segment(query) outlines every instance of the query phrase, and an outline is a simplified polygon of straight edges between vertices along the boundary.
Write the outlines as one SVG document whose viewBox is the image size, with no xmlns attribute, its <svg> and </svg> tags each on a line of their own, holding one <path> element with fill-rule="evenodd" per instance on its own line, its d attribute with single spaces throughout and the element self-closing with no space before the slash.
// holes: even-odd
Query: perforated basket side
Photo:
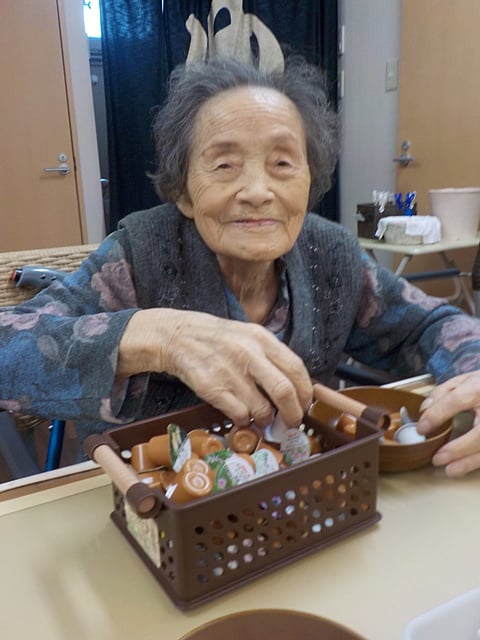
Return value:
<svg viewBox="0 0 480 640">
<path fill-rule="evenodd" d="M 135 517 L 126 510 L 122 495 L 116 495 L 113 519 L 150 569 L 174 603 L 182 609 L 190 608 L 330 544 L 378 521 L 380 517 L 376 509 L 378 458 L 377 431 L 366 428 L 364 437 L 354 441 L 343 441 L 341 434 L 310 419 L 308 426 L 321 436 L 324 447 L 336 447 L 301 464 L 204 499 L 184 505 L 169 503 L 155 520 L 136 522 L 141 532 L 135 531 Z"/>
</svg>

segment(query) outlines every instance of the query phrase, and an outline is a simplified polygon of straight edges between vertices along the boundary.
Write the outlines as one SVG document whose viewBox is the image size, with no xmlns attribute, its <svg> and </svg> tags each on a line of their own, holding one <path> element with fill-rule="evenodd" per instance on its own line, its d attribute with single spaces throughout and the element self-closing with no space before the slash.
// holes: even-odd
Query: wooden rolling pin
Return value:
<svg viewBox="0 0 480 640">
<path fill-rule="evenodd" d="M 314 399 L 322 402 L 344 413 L 350 414 L 357 418 L 363 418 L 375 424 L 378 428 L 387 429 L 390 423 L 390 419 L 389 415 L 379 408 L 368 405 L 340 393 L 326 386 L 316 382 L 313 386 L 313 393 Z"/>
</svg>

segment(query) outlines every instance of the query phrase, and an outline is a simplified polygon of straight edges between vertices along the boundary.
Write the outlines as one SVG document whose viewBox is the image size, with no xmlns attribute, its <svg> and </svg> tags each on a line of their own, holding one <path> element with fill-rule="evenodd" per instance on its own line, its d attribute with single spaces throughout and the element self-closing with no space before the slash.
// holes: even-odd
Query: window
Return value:
<svg viewBox="0 0 480 640">
<path fill-rule="evenodd" d="M 101 38 L 100 10 L 99 5 L 99 0 L 84 0 L 84 21 L 86 34 L 90 38 Z"/>
</svg>

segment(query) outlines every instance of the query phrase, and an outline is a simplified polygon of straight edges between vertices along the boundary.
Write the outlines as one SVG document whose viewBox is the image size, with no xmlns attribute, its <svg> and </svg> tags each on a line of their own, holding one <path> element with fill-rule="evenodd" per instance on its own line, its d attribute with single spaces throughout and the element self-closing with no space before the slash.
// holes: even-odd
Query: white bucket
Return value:
<svg viewBox="0 0 480 640">
<path fill-rule="evenodd" d="M 432 189 L 429 191 L 431 203 L 432 215 L 438 217 L 441 223 L 441 228 L 442 240 L 448 241 L 463 240 L 470 240 L 477 235 L 480 218 L 480 187 L 473 188 L 454 188 Z"/>
</svg>

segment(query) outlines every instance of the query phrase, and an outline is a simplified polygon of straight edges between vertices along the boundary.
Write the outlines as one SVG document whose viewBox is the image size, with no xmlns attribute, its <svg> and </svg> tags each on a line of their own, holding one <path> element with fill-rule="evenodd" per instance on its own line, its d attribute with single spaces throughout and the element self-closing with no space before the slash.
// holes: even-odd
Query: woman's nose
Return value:
<svg viewBox="0 0 480 640">
<path fill-rule="evenodd" d="M 253 206 L 257 207 L 269 202 L 273 199 L 273 191 L 272 191 L 269 177 L 264 170 L 257 170 L 259 169 L 245 172 L 242 178 L 241 186 L 237 194 L 237 197 L 240 201 L 247 202 Z"/>
</svg>

